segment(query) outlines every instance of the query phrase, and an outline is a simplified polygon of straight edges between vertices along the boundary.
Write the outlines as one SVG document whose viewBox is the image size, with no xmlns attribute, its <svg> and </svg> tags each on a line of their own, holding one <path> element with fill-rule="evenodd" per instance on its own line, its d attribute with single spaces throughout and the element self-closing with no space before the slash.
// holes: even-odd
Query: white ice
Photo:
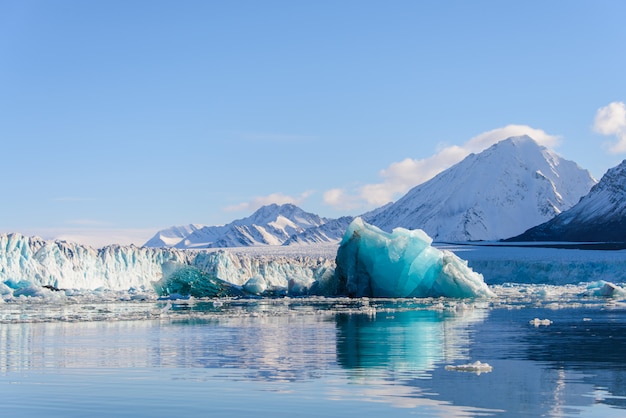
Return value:
<svg viewBox="0 0 626 418">
<path fill-rule="evenodd" d="M 211 276 L 241 288 L 255 276 L 261 276 L 272 294 L 304 295 L 313 290 L 318 294 L 332 294 L 337 289 L 333 280 L 336 264 L 337 245 L 327 245 L 244 247 L 221 250 L 186 250 L 112 246 L 96 249 L 67 242 L 51 241 L 14 234 L 0 234 L 0 297 L 5 300 L 17 297 L 58 297 L 62 294 L 76 295 L 88 292 L 100 296 L 105 292 L 122 292 L 127 299 L 149 295 L 156 297 L 153 283 L 162 279 L 167 272 L 167 265 L 191 266 Z M 626 299 L 626 251 L 609 251 L 474 245 L 437 245 L 437 249 L 430 247 L 422 257 L 445 248 L 441 262 L 453 260 L 451 251 L 468 261 L 469 267 L 482 274 L 490 289 L 503 299 L 522 300 L 537 299 L 558 301 L 559 296 L 593 298 Z M 458 260 L 457 265 L 464 269 L 463 263 Z M 52 292 L 56 288 L 65 292 Z M 385 250 L 389 256 L 393 251 Z M 451 269 L 455 263 L 448 263 Z"/>
<path fill-rule="evenodd" d="M 449 365 L 444 368 L 447 370 L 452 371 L 473 372 L 479 375 L 482 373 L 488 373 L 493 370 L 492 366 L 487 363 L 483 363 L 479 361 L 475 361 L 477 362 L 461 365 Z"/>
</svg>

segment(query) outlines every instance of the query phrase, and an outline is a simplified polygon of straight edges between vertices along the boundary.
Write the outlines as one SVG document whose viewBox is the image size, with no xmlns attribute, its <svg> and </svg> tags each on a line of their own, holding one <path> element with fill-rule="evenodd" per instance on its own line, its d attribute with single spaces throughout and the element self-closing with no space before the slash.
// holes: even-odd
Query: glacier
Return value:
<svg viewBox="0 0 626 418">
<path fill-rule="evenodd" d="M 347 269 L 342 260 L 347 254 L 345 249 L 341 249 L 339 269 L 337 265 L 338 245 L 290 246 L 189 250 L 127 246 L 110 246 L 98 249 L 62 241 L 50 241 L 14 233 L 0 235 L 0 302 L 23 297 L 62 297 L 80 294 L 91 294 L 97 297 L 108 294 L 127 299 L 139 298 L 221 296 L 292 296 L 348 294 L 346 277 L 338 281 L 338 274 Z M 425 252 L 420 257 L 432 256 L 441 250 L 441 258 L 435 256 L 447 269 L 479 272 L 490 290 L 500 294 L 517 291 L 518 287 L 503 287 L 510 283 L 545 288 L 547 293 L 570 292 L 564 285 L 578 285 L 576 292 L 591 297 L 626 298 L 623 288 L 626 281 L 626 250 L 612 251 L 548 248 L 489 243 L 467 245 L 434 243 L 435 247 L 424 245 Z M 377 257 L 392 257 L 385 265 L 398 270 L 400 265 L 392 261 L 401 255 L 401 251 L 388 249 Z M 379 295 L 411 295 L 410 284 L 398 282 L 399 288 Z M 454 253 L 467 262 L 454 258 Z M 404 235 L 421 234 L 413 231 Z"/>
<path fill-rule="evenodd" d="M 459 298 L 496 296 L 485 283 L 482 275 L 473 271 L 466 263 L 451 252 L 431 247 L 432 239 L 420 229 L 412 230 L 397 227 L 389 234 L 357 217 L 349 226 L 339 247 L 336 258 L 337 268 L 336 275 L 339 282 L 339 292 L 355 297 L 452 297 Z"/>
</svg>

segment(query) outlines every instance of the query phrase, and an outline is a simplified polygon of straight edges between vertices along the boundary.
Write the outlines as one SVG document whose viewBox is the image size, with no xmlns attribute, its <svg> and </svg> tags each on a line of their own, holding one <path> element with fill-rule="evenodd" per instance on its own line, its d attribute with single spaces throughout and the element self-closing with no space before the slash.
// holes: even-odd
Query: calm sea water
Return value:
<svg viewBox="0 0 626 418">
<path fill-rule="evenodd" d="M 489 306 L 414 300 L 292 300 L 206 301 L 186 305 L 152 301 L 114 302 L 100 305 L 34 304 L 0 305 L 4 320 L 0 325 L 0 415 L 10 417 L 138 417 L 206 416 L 257 417 L 355 416 L 366 417 L 424 416 L 441 417 L 498 416 L 626 417 L 626 308 L 615 302 Z M 490 364 L 492 372 L 461 372 L 448 368 L 477 361 Z M 552 320 L 552 324 L 535 326 L 529 322 L 535 318 Z M 133 312 L 124 322 L 112 319 Z M 47 316 L 58 310 L 56 320 Z"/>
</svg>

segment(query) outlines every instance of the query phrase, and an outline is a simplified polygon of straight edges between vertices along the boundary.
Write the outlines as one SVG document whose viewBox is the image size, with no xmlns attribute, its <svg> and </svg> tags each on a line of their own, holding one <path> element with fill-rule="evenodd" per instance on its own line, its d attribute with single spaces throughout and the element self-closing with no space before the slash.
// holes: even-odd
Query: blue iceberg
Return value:
<svg viewBox="0 0 626 418">
<path fill-rule="evenodd" d="M 451 252 L 437 249 L 431 246 L 432 240 L 424 231 L 397 228 L 389 234 L 357 217 L 349 226 L 342 240 L 336 256 L 336 280 L 338 280 L 338 292 L 353 297 L 440 297 L 467 298 L 496 296 L 485 283 L 482 275 L 469 268 L 466 261 L 461 259 Z"/>
</svg>

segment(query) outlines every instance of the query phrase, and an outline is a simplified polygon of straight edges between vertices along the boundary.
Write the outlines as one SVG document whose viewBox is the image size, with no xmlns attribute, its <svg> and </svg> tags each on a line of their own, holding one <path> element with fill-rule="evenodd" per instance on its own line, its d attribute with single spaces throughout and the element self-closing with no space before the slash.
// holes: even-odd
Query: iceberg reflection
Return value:
<svg viewBox="0 0 626 418">
<path fill-rule="evenodd" d="M 388 314 L 383 312 L 373 316 L 343 314 L 337 315 L 337 360 L 341 366 L 357 373 L 367 373 L 367 369 L 382 369 L 389 373 L 402 372 L 411 372 L 414 377 L 425 376 L 441 363 L 468 359 L 470 339 L 470 326 L 485 319 L 489 311 L 473 309 L 458 312 L 426 310 L 402 311 Z"/>
</svg>

